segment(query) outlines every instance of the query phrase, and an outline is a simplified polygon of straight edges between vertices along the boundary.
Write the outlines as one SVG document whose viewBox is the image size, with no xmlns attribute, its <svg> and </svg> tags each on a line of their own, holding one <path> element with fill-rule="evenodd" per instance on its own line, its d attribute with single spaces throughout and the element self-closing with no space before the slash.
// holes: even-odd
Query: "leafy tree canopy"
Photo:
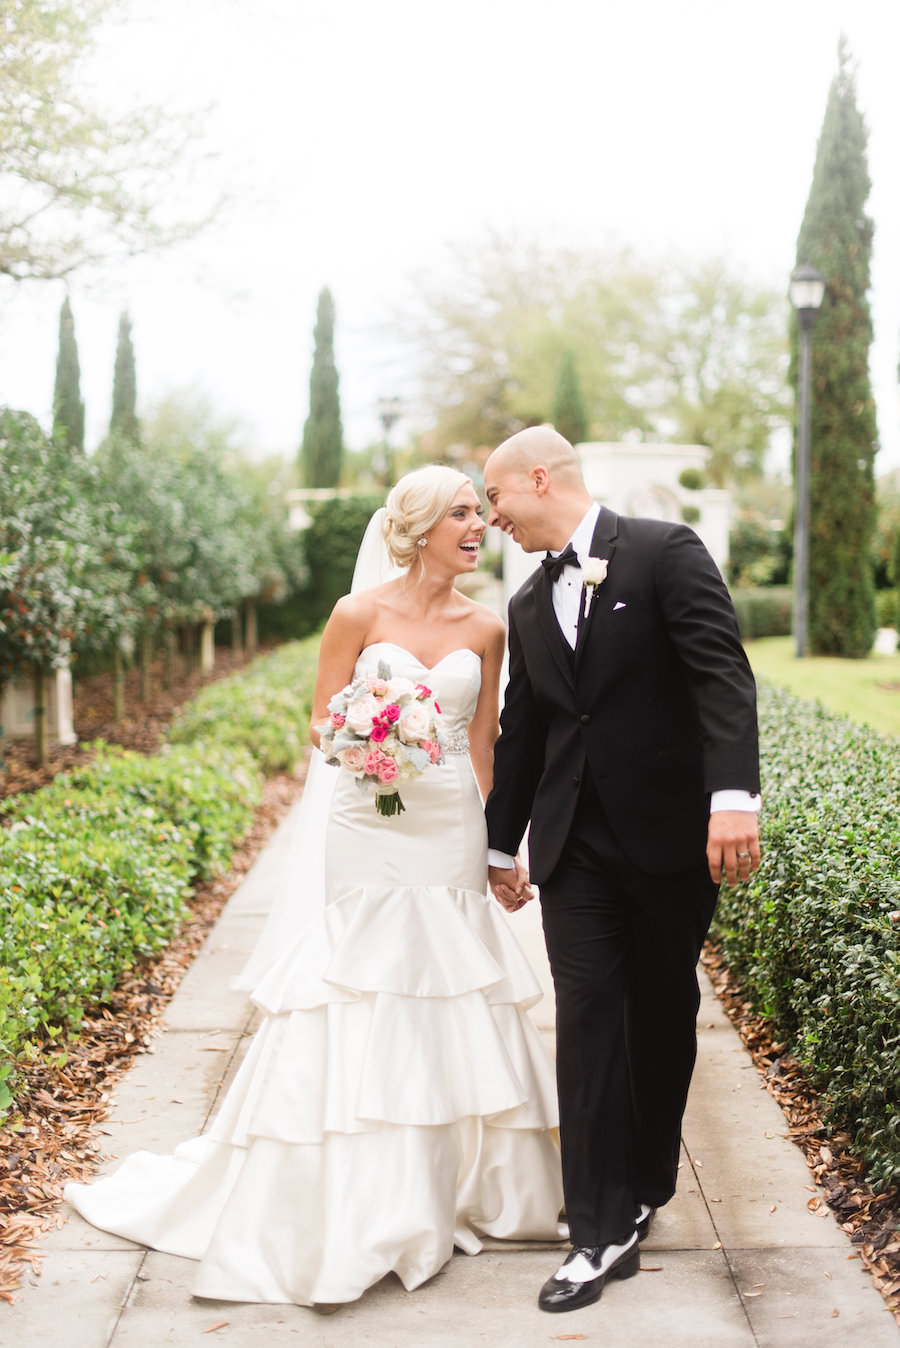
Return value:
<svg viewBox="0 0 900 1348">
<path fill-rule="evenodd" d="M 201 221 L 172 221 L 162 213 L 173 171 L 191 135 L 191 128 L 176 123 L 160 110 L 144 108 L 124 116 L 105 112 L 88 98 L 83 72 L 98 25 L 118 7 L 118 0 L 6 0 L 0 10 L 0 274 L 18 280 L 59 278 L 86 264 L 118 254 L 131 255 L 172 242 L 195 231 Z"/>
<path fill-rule="evenodd" d="M 710 446 L 709 480 L 714 486 L 759 473 L 772 430 L 787 422 L 785 298 L 744 281 L 721 259 L 699 264 L 648 265 L 628 251 L 608 252 L 517 245 L 493 236 L 452 253 L 449 271 L 416 284 L 417 299 L 400 319 L 401 329 L 424 355 L 423 402 L 434 423 L 433 447 L 439 452 L 455 445 L 492 446 L 521 427 L 552 419 L 558 375 L 567 352 L 576 366 L 586 414 L 586 438 L 600 440 L 663 438 Z"/>
</svg>

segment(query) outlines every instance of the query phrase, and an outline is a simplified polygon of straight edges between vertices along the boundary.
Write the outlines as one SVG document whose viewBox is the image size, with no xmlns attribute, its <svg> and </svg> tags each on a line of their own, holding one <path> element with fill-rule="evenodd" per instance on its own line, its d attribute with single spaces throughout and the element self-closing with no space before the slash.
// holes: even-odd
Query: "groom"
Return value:
<svg viewBox="0 0 900 1348">
<path fill-rule="evenodd" d="M 486 804 L 492 885 L 504 907 L 521 907 L 526 892 L 513 860 L 530 819 L 530 876 L 540 887 L 543 924 L 557 999 L 557 1063 L 565 1201 L 573 1251 L 540 1291 L 539 1304 L 545 1311 L 568 1311 L 599 1299 L 606 1281 L 638 1272 L 639 1246 L 654 1213 L 675 1191 L 682 1116 L 695 1058 L 699 995 L 695 968 L 723 876 L 733 885 L 758 866 L 759 775 L 754 681 L 741 645 L 729 593 L 698 535 L 684 525 L 622 517 L 592 502 L 573 447 L 550 426 L 522 430 L 490 454 L 484 474 L 490 519 L 529 552 L 550 551 L 509 603 L 509 680 L 494 759 L 494 786 Z"/>
</svg>

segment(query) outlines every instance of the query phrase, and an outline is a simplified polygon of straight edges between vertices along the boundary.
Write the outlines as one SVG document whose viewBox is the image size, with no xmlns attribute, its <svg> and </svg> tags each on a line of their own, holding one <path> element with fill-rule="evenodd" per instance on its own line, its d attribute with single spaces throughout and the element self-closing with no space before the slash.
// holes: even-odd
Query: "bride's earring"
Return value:
<svg viewBox="0 0 900 1348">
<path fill-rule="evenodd" d="M 428 540 L 425 536 L 417 540 L 417 547 L 424 547 L 428 545 Z"/>
</svg>

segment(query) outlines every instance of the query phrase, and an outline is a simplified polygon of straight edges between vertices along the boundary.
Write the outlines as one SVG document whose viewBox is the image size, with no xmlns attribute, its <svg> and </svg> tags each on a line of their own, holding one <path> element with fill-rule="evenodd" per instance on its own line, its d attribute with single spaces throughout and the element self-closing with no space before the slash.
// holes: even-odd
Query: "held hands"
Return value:
<svg viewBox="0 0 900 1348">
<path fill-rule="evenodd" d="M 533 891 L 529 882 L 527 872 L 517 857 L 514 868 L 508 869 L 489 866 L 489 882 L 495 898 L 510 913 L 516 912 L 533 898 Z"/>
<path fill-rule="evenodd" d="M 732 886 L 741 881 L 747 881 L 752 871 L 758 870 L 760 863 L 760 852 L 757 815 L 750 811 L 738 811 L 720 810 L 710 814 L 708 832 L 707 856 L 711 878 L 716 885 L 724 879 Z"/>
</svg>

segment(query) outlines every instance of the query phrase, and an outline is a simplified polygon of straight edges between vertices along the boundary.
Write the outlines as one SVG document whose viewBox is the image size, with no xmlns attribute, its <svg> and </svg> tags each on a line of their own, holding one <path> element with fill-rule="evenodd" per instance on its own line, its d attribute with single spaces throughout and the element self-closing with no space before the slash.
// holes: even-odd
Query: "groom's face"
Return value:
<svg viewBox="0 0 900 1348">
<path fill-rule="evenodd" d="M 490 508 L 488 523 L 501 528 L 528 553 L 545 549 L 548 545 L 545 536 L 547 521 L 544 497 L 541 487 L 543 469 L 533 469 L 528 472 L 512 467 L 503 467 L 502 462 L 495 467 L 489 459 L 484 472 L 485 492 Z"/>
</svg>

